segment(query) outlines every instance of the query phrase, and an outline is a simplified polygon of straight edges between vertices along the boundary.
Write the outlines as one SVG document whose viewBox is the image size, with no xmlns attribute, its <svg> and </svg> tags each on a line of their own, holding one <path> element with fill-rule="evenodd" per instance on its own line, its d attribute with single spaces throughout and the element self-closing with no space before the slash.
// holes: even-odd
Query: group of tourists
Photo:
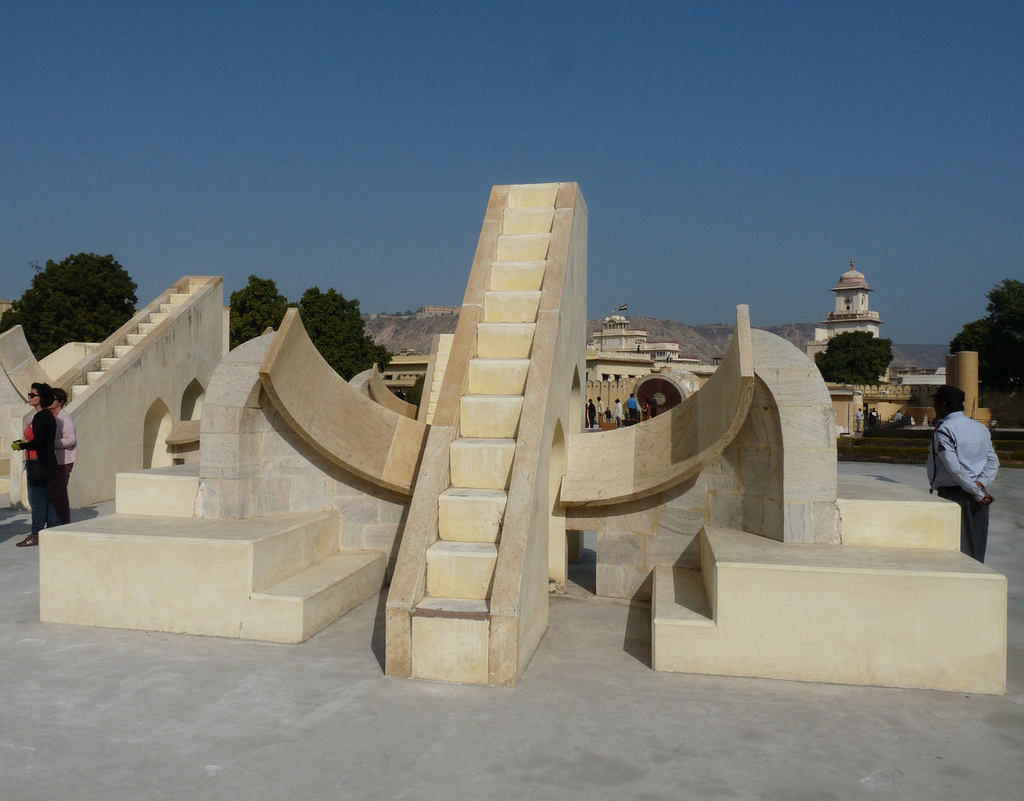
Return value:
<svg viewBox="0 0 1024 801">
<path fill-rule="evenodd" d="M 606 408 L 601 397 L 588 401 L 586 408 L 587 428 L 594 428 L 598 426 L 598 420 L 603 420 L 609 425 L 613 423 L 616 429 L 623 426 L 625 421 L 633 421 L 637 422 L 650 419 L 656 416 L 658 412 L 657 401 L 653 396 L 649 399 L 645 399 L 641 402 L 636 399 L 635 394 L 631 393 L 626 403 L 625 414 L 622 402 L 617 397 L 614 402 L 614 407 L 610 406 Z"/>
<path fill-rule="evenodd" d="M 77 440 L 73 420 L 64 408 L 67 402 L 67 394 L 63 389 L 52 387 L 45 383 L 32 383 L 26 399 L 35 412 L 24 432 L 24 438 L 12 442 L 12 448 L 24 454 L 28 499 L 31 510 L 31 533 L 18 543 L 16 547 L 33 547 L 39 545 L 39 533 L 45 527 L 71 523 L 68 493 L 68 481 L 77 456 Z"/>
</svg>

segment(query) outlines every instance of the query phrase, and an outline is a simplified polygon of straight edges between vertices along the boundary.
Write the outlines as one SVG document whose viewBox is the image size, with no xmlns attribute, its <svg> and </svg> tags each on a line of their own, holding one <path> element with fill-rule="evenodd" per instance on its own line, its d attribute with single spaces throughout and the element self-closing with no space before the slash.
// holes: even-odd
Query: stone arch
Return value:
<svg viewBox="0 0 1024 801">
<path fill-rule="evenodd" d="M 560 484 L 565 473 L 566 461 L 566 443 L 561 421 L 557 421 L 552 436 L 548 475 L 548 552 L 549 580 L 560 590 L 565 590 L 568 574 L 568 546 L 566 532 L 566 512 L 560 501 Z"/>
<path fill-rule="evenodd" d="M 171 432 L 173 423 L 170 412 L 166 404 L 159 397 L 149 408 L 145 414 L 143 437 L 143 469 L 171 466 L 172 462 L 172 457 L 167 448 L 166 441 Z"/>
<path fill-rule="evenodd" d="M 180 421 L 191 421 L 200 419 L 205 396 L 205 391 L 202 385 L 197 379 L 193 379 L 187 386 L 182 394 L 180 410 Z"/>
</svg>

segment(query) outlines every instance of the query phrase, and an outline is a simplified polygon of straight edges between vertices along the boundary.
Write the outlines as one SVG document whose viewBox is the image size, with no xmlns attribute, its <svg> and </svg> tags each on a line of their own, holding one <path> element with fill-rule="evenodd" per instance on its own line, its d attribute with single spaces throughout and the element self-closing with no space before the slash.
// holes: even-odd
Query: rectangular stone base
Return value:
<svg viewBox="0 0 1024 801">
<path fill-rule="evenodd" d="M 951 549 L 784 544 L 743 532 L 707 526 L 701 531 L 701 567 L 699 571 L 660 566 L 655 571 L 652 622 L 652 664 L 656 670 L 949 690 L 1000 694 L 1005 692 L 1007 588 L 1005 577 Z"/>
<path fill-rule="evenodd" d="M 387 556 L 379 551 L 338 552 L 338 514 L 332 511 L 293 514 L 242 520 L 125 515 L 117 514 L 47 530 L 40 539 L 40 619 L 45 622 L 186 633 L 298 643 L 382 589 Z"/>
</svg>

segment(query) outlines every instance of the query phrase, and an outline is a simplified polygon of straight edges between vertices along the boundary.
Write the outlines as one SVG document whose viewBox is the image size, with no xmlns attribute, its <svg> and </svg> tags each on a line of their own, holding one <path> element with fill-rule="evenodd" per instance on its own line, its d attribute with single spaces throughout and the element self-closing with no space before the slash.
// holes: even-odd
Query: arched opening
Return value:
<svg viewBox="0 0 1024 801">
<path fill-rule="evenodd" d="M 560 420 L 556 425 L 551 444 L 548 483 L 549 517 L 548 557 L 549 567 L 549 580 L 558 592 L 564 592 L 568 576 L 568 563 L 569 559 L 565 511 L 560 502 L 559 494 L 561 481 L 565 473 L 566 457 L 566 446 Z"/>
<path fill-rule="evenodd" d="M 202 386 L 197 379 L 193 379 L 184 390 L 181 401 L 180 416 L 180 421 L 190 421 L 200 419 L 201 415 L 205 392 Z"/>
<path fill-rule="evenodd" d="M 143 456 L 143 469 L 170 466 L 172 462 L 172 457 L 166 444 L 166 438 L 170 435 L 172 427 L 172 420 L 169 410 L 162 400 L 157 399 L 150 407 L 146 414 L 144 423 Z"/>
</svg>

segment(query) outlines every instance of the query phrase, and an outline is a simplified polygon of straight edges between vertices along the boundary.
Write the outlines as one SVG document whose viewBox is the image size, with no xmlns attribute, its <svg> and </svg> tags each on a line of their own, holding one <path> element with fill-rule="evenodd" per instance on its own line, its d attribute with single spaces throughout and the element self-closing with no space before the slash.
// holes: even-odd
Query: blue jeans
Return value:
<svg viewBox="0 0 1024 801">
<path fill-rule="evenodd" d="M 38 534 L 46 525 L 50 508 L 49 499 L 49 489 L 51 478 L 41 482 L 27 482 L 28 499 L 31 509 L 31 525 L 33 534 Z"/>
</svg>

